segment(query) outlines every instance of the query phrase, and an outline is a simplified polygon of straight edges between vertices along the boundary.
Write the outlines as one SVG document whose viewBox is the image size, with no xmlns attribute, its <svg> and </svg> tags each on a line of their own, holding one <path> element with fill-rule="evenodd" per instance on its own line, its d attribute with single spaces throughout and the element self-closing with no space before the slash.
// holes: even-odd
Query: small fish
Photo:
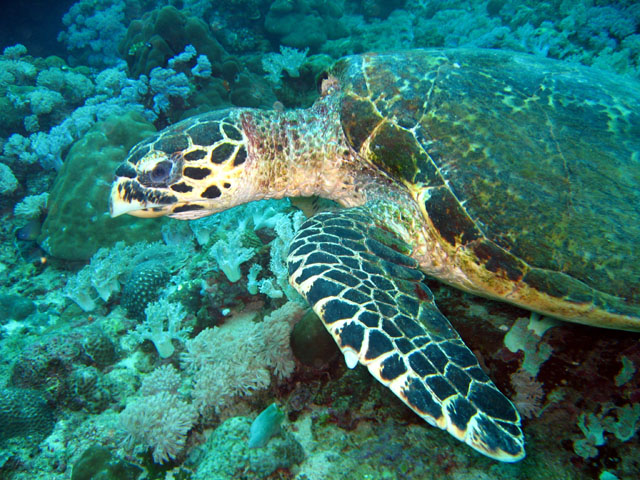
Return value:
<svg viewBox="0 0 640 480">
<path fill-rule="evenodd" d="M 273 436 L 279 433 L 281 424 L 285 416 L 284 412 L 277 407 L 276 403 L 273 403 L 258 415 L 251 425 L 248 444 L 249 448 L 259 448 L 264 447 Z"/>
<path fill-rule="evenodd" d="M 41 221 L 33 219 L 35 220 L 31 220 L 21 228 L 17 229 L 15 234 L 17 239 L 23 241 L 35 241 L 40 234 L 41 230 Z"/>
</svg>

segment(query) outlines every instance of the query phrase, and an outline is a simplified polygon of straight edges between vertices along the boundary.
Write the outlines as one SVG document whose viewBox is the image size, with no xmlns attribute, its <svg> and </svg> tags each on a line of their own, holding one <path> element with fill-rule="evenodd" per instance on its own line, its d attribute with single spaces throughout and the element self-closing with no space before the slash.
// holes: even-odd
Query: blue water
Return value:
<svg viewBox="0 0 640 480">
<path fill-rule="evenodd" d="M 336 207 L 331 202 L 286 200 L 255 203 L 193 221 L 108 216 L 108 199 L 114 173 L 133 145 L 180 120 L 212 110 L 237 107 L 281 110 L 310 107 L 318 97 L 324 71 L 343 55 L 432 47 L 501 49 L 582 64 L 626 79 L 638 99 L 640 80 L 640 5 L 632 1 L 533 1 L 229 0 L 223 1 L 83 0 L 79 2 L 17 2 L 4 6 L 0 26 L 0 401 L 0 479 L 83 479 L 98 478 L 289 479 L 634 479 L 640 477 L 640 383 L 639 334 L 557 322 L 505 304 L 477 298 L 430 280 L 436 300 L 499 389 L 514 402 L 522 416 L 527 458 L 509 465 L 484 457 L 441 430 L 427 425 L 361 366 L 348 370 L 343 356 L 287 280 L 286 254 L 304 214 Z M 264 448 L 248 448 L 251 421 L 274 401 L 286 417 Z M 637 112 L 621 112 L 632 121 Z"/>
</svg>

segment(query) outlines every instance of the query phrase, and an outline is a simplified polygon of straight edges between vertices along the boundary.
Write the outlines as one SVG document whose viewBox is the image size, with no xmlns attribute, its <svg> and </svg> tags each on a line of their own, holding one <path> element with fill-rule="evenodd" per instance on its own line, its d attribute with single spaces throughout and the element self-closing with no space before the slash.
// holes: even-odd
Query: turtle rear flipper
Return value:
<svg viewBox="0 0 640 480">
<path fill-rule="evenodd" d="M 485 455 L 501 461 L 512 462 L 524 457 L 524 439 L 517 410 L 482 371 L 475 357 L 436 306 L 432 294 L 423 282 L 424 276 L 418 269 L 417 262 L 401 251 L 408 253 L 408 246 L 394 235 L 377 227 L 365 208 L 360 207 L 318 214 L 304 223 L 291 244 L 288 260 L 291 284 L 304 296 L 324 323 L 343 353 L 348 366 L 352 369 L 359 362 L 367 366 L 372 375 L 389 388 L 414 411 L 429 423 L 445 430 Z"/>
</svg>

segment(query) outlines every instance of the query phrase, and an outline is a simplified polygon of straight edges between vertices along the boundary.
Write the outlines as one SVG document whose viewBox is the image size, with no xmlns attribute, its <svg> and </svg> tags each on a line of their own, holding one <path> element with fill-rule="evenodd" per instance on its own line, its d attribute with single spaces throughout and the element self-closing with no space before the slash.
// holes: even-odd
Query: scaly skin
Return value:
<svg viewBox="0 0 640 480">
<path fill-rule="evenodd" d="M 181 152 L 166 152 L 156 148 L 157 142 L 185 129 L 184 121 L 174 125 L 166 132 L 148 142 L 153 146 L 150 152 L 135 163 L 130 161 L 139 147 L 135 147 L 125 165 L 135 172 L 135 178 L 120 176 L 113 186 L 111 196 L 111 210 L 113 217 L 125 213 L 142 217 L 170 216 L 183 219 L 202 217 L 242 204 L 261 199 L 306 196 L 319 196 L 333 200 L 346 207 L 370 204 L 379 227 L 396 232 L 408 245 L 416 245 L 415 251 L 423 251 L 427 249 L 422 232 L 424 227 L 422 214 L 406 189 L 359 157 L 348 144 L 343 134 L 338 111 L 339 92 L 332 89 L 309 109 L 282 112 L 247 109 L 233 109 L 218 115 L 224 123 L 235 125 L 243 134 L 243 140 L 235 143 L 246 146 L 247 160 L 236 167 L 231 160 L 215 166 L 208 158 L 197 161 L 186 161 L 185 157 L 199 148 L 193 143 Z M 172 174 L 166 181 L 146 186 L 143 180 L 162 162 L 172 163 Z M 204 179 L 189 179 L 183 173 L 187 167 L 211 169 L 211 174 Z M 202 198 L 202 192 L 212 185 L 218 185 L 221 195 L 213 199 Z M 185 182 L 193 189 L 188 192 L 173 192 L 169 186 Z M 129 190 L 144 191 L 146 196 L 142 199 L 132 199 L 122 193 Z M 203 207 L 197 210 L 175 211 L 186 205 L 197 205 Z M 155 199 L 165 199 L 162 203 Z"/>
</svg>

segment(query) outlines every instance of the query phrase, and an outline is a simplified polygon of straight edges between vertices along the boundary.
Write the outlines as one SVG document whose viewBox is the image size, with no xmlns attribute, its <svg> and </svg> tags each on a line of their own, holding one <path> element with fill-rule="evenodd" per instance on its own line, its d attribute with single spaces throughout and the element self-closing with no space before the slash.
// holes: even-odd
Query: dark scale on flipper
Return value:
<svg viewBox="0 0 640 480">
<path fill-rule="evenodd" d="M 305 255 L 311 253 L 311 252 L 316 250 L 316 246 L 312 244 L 308 244 L 305 242 L 300 242 L 299 244 L 295 246 L 291 245 L 292 251 L 295 247 L 296 251 L 296 254 L 301 255 Z"/>
<path fill-rule="evenodd" d="M 417 322 L 406 316 L 402 315 L 399 315 L 394 318 L 394 322 L 407 338 L 413 338 L 422 335 L 424 332 L 424 328 Z"/>
<path fill-rule="evenodd" d="M 340 238 L 334 235 L 328 235 L 324 233 L 318 233 L 308 237 L 308 241 L 318 245 L 319 249 L 321 242 L 325 242 L 328 244 L 332 244 L 338 247 L 340 240 Z"/>
<path fill-rule="evenodd" d="M 359 351 L 361 347 L 364 338 L 365 328 L 357 322 L 350 322 L 343 327 L 339 334 L 342 347 L 351 347 L 357 351 Z"/>
<path fill-rule="evenodd" d="M 325 303 L 323 307 L 323 317 L 326 322 L 330 324 L 339 320 L 352 319 L 358 311 L 358 307 L 350 303 L 337 299 L 332 299 Z"/>
<path fill-rule="evenodd" d="M 320 279 L 314 281 L 307 293 L 307 301 L 313 306 L 318 303 L 321 299 L 325 299 L 329 297 L 335 297 L 344 290 L 344 287 L 338 284 L 320 278 Z"/>
<path fill-rule="evenodd" d="M 353 289 L 346 290 L 343 295 L 343 298 L 357 304 L 362 305 L 366 303 L 369 299 L 369 296 L 357 290 Z"/>
<path fill-rule="evenodd" d="M 422 350 L 430 361 L 440 373 L 443 373 L 449 360 L 442 350 L 435 344 L 429 344 Z"/>
<path fill-rule="evenodd" d="M 413 352 L 409 357 L 409 364 L 414 371 L 422 378 L 423 378 L 429 375 L 433 375 L 437 373 L 433 366 L 422 353 L 418 352 Z"/>
<path fill-rule="evenodd" d="M 439 403 L 435 402 L 432 395 L 425 387 L 422 381 L 416 378 L 412 378 L 405 389 L 401 392 L 404 396 L 403 400 L 420 414 L 436 421 L 440 420 L 442 416 L 442 409 Z"/>
<path fill-rule="evenodd" d="M 406 339 L 407 338 L 404 334 L 398 327 L 395 322 L 385 317 L 382 322 L 382 329 L 391 339 L 400 338 Z"/>
<path fill-rule="evenodd" d="M 455 386 L 456 390 L 463 394 L 464 396 L 468 395 L 471 379 L 463 370 L 458 367 L 454 365 L 450 364 L 446 370 L 445 375 L 446 379 L 453 385 Z"/>
<path fill-rule="evenodd" d="M 308 258 L 308 264 L 335 264 L 340 262 L 335 256 L 327 254 L 320 252 L 315 252 L 310 254 L 307 258 Z"/>
<path fill-rule="evenodd" d="M 404 354 L 408 354 L 415 350 L 415 345 L 410 341 L 403 337 L 395 339 L 394 344 L 398 351 Z M 384 327 L 382 328 L 387 331 Z"/>
<path fill-rule="evenodd" d="M 381 316 L 379 314 L 368 311 L 361 311 L 357 319 L 367 327 L 374 328 L 380 327 Z M 349 293 L 349 292 L 343 294 L 346 299 Z"/>
<path fill-rule="evenodd" d="M 310 278 L 321 274 L 330 269 L 325 265 L 315 265 L 313 266 L 307 267 L 300 273 L 296 279 L 296 284 L 300 284 Z"/>
<path fill-rule="evenodd" d="M 376 359 L 382 355 L 393 351 L 394 350 L 392 342 L 387 335 L 378 330 L 369 330 L 368 339 L 368 347 L 364 358 L 370 360 Z"/>
<path fill-rule="evenodd" d="M 401 311 L 415 318 L 418 314 L 420 305 L 419 301 L 413 298 L 403 294 L 396 296 L 396 300 Z"/>
<path fill-rule="evenodd" d="M 378 290 L 378 289 L 375 285 L 373 286 L 374 292 L 374 297 L 373 297 L 378 303 L 379 304 L 385 304 L 393 306 L 395 306 L 395 302 L 393 298 L 388 294 L 385 292 Z M 390 313 L 386 313 L 387 316 Z"/>
<path fill-rule="evenodd" d="M 381 367 L 380 376 L 383 381 L 390 381 L 395 379 L 407 372 L 407 367 L 404 362 L 403 358 L 398 354 L 393 354 L 385 359 L 382 363 Z"/>
<path fill-rule="evenodd" d="M 426 377 L 425 382 L 429 387 L 429 390 L 435 394 L 439 399 L 443 401 L 455 395 L 456 391 L 451 385 L 444 377 L 437 375 L 434 375 Z"/>
<path fill-rule="evenodd" d="M 328 227 L 325 229 L 325 233 L 335 235 L 341 238 L 345 238 L 353 240 L 360 241 L 364 239 L 364 236 L 358 232 L 341 227 Z"/>
<path fill-rule="evenodd" d="M 290 252 L 294 252 L 298 249 L 304 246 L 306 248 L 311 247 L 312 251 L 316 248 L 314 244 L 310 244 L 304 240 L 300 239 L 298 239 L 290 244 Z M 311 250 L 304 252 L 305 254 L 310 252 Z"/>
<path fill-rule="evenodd" d="M 474 366 L 477 364 L 476 358 L 466 346 L 457 344 L 450 342 L 444 342 L 440 345 L 442 349 L 451 360 L 455 364 L 463 368 Z"/>
<path fill-rule="evenodd" d="M 478 425 L 478 433 L 481 441 L 486 446 L 488 451 L 499 451 L 515 456 L 521 453 L 522 447 L 522 433 L 518 428 L 518 434 L 512 433 L 506 429 L 500 428 L 499 423 L 495 422 L 489 417 L 479 416 Z M 517 438 L 521 441 L 516 441 Z"/>
<path fill-rule="evenodd" d="M 342 350 L 348 366 L 353 367 L 356 359 L 367 366 L 372 374 L 429 423 L 440 427 L 479 450 L 500 459 L 521 456 L 523 441 L 517 413 L 512 405 L 494 386 L 480 368 L 474 355 L 463 343 L 446 318 L 438 311 L 430 291 L 423 283 L 424 274 L 417 270 L 417 261 L 401 253 L 407 250 L 405 244 L 390 233 L 376 228 L 374 219 L 368 217 L 366 208 L 354 208 L 335 212 L 318 214 L 303 224 L 292 243 L 288 259 L 292 285 L 308 300 Z M 482 432 L 478 424 L 487 425 L 491 433 Z M 505 422 L 509 427 L 500 426 L 499 422 Z"/>
<path fill-rule="evenodd" d="M 473 407 L 469 401 L 462 397 L 458 397 L 449 404 L 447 408 L 452 422 L 457 428 L 462 429 L 466 428 L 471 418 L 477 413 L 477 409 Z"/>
<path fill-rule="evenodd" d="M 474 384 L 469 396 L 470 401 L 477 405 L 480 409 L 490 414 L 492 417 L 512 422 L 519 418 L 517 411 L 509 400 L 493 386 L 482 384 Z"/>
<path fill-rule="evenodd" d="M 326 273 L 326 277 L 334 280 L 340 283 L 348 286 L 353 287 L 357 286 L 360 282 L 355 278 L 343 272 L 336 270 L 332 270 Z"/>
</svg>

